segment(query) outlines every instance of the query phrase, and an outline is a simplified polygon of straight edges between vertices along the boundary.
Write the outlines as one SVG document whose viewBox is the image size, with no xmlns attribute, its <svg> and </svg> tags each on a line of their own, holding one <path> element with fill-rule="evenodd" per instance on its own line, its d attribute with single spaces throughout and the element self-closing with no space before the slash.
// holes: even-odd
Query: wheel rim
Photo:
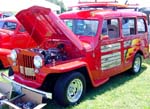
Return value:
<svg viewBox="0 0 150 109">
<path fill-rule="evenodd" d="M 70 102 L 77 102 L 80 98 L 82 94 L 83 90 L 83 84 L 81 80 L 79 79 L 73 79 L 75 80 L 71 81 L 68 87 L 67 92 L 67 97 Z"/>
<path fill-rule="evenodd" d="M 138 56 L 135 60 L 134 65 L 134 71 L 137 72 L 140 70 L 141 62 L 141 60 Z"/>
</svg>

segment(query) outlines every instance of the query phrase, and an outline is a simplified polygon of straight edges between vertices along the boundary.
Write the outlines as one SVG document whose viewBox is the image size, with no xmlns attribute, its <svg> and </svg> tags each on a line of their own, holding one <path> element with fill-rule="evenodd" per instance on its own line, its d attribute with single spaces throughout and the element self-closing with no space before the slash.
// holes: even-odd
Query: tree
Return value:
<svg viewBox="0 0 150 109">
<path fill-rule="evenodd" d="M 61 8 L 61 12 L 64 12 L 66 10 L 64 4 L 61 0 L 46 0 L 48 1 L 55 4 L 60 6 Z"/>
</svg>

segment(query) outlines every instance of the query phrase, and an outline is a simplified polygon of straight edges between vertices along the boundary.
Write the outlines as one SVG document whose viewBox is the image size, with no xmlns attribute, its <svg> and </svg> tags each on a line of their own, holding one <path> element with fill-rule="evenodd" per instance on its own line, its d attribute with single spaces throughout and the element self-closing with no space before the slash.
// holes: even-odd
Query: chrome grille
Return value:
<svg viewBox="0 0 150 109">
<path fill-rule="evenodd" d="M 18 57 L 18 62 L 19 66 L 22 66 L 30 68 L 34 68 L 33 59 L 35 57 L 31 56 L 27 56 L 22 54 L 19 54 Z"/>
<path fill-rule="evenodd" d="M 24 78 L 30 80 L 35 80 L 36 78 L 34 70 L 33 58 L 35 58 L 33 56 L 29 56 L 22 54 L 18 54 L 18 64 L 20 72 L 20 75 Z"/>
</svg>

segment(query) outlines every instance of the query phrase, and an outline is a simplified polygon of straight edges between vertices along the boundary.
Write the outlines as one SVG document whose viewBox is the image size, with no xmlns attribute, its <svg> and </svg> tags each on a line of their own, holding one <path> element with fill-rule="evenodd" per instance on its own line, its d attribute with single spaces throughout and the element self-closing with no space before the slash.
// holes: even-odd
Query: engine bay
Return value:
<svg viewBox="0 0 150 109">
<path fill-rule="evenodd" d="M 32 48 L 31 51 L 36 53 L 41 54 L 42 58 L 44 58 L 44 63 L 45 65 L 48 64 L 52 63 L 54 61 L 65 61 L 67 58 L 66 52 L 64 48 L 65 48 L 65 45 L 64 44 L 60 44 L 56 47 L 50 48 L 46 50 L 41 48 Z"/>
</svg>

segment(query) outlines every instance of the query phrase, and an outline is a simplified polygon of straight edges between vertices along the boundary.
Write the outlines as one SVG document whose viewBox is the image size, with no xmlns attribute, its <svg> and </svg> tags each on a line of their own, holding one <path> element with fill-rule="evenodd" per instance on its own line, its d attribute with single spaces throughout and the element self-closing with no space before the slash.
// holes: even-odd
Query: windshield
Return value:
<svg viewBox="0 0 150 109">
<path fill-rule="evenodd" d="M 98 21 L 96 20 L 88 20 L 74 19 L 65 19 L 64 21 L 67 26 L 72 30 L 74 34 L 84 36 L 96 36 L 96 35 L 98 28 Z"/>
<path fill-rule="evenodd" d="M 17 23 L 13 22 L 4 21 L 0 21 L 0 27 L 1 29 L 14 30 L 16 29 Z"/>
</svg>

